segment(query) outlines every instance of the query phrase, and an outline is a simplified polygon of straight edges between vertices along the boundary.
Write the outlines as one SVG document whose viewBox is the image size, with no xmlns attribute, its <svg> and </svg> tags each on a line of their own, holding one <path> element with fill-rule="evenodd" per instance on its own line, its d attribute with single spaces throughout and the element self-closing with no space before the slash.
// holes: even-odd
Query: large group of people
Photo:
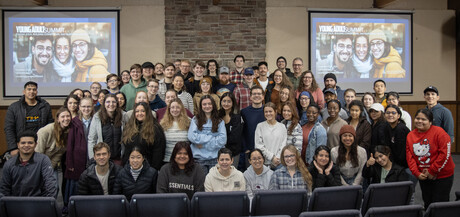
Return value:
<svg viewBox="0 0 460 217">
<path fill-rule="evenodd" d="M 239 55 L 234 58 L 235 67 L 232 71 L 226 66 L 219 67 L 217 60 L 192 64 L 187 60 L 178 60 L 173 63 L 156 63 L 133 64 L 129 71 L 122 71 L 119 76 L 111 74 L 106 77 L 107 90 L 98 82 L 92 83 L 88 91 L 80 89 L 73 90 L 53 118 L 49 103 L 38 96 L 38 84 L 32 81 L 25 83 L 22 98 L 9 106 L 5 119 L 5 129 L 8 151 L 5 155 L 10 158 L 5 164 L 0 185 L 0 193 L 6 196 L 57 196 L 60 188 L 64 201 L 64 212 L 71 195 L 123 194 L 129 199 L 133 194 L 183 192 L 191 198 L 196 191 L 246 191 L 251 198 L 255 191 L 269 189 L 306 189 L 310 192 L 317 187 L 348 185 L 362 185 L 365 189 L 369 184 L 409 180 L 420 184 L 426 208 L 432 202 L 448 200 L 453 181 L 454 164 L 450 155 L 450 147 L 453 140 L 453 119 L 450 111 L 438 103 L 439 93 L 436 87 L 430 86 L 423 91 L 427 106 L 417 111 L 412 126 L 412 117 L 399 105 L 399 93 L 387 92 L 385 80 L 374 81 L 374 93 L 365 93 L 360 101 L 353 89 L 340 90 L 336 75 L 330 72 L 324 76 L 325 89 L 321 91 L 312 71 L 303 71 L 303 60 L 297 57 L 292 61 L 293 73 L 288 69 L 285 57 L 277 58 L 277 68 L 269 75 L 268 62 L 261 62 L 253 67 L 245 67 L 245 56 Z M 61 169 L 63 173 L 62 181 L 57 174 Z"/>
</svg>

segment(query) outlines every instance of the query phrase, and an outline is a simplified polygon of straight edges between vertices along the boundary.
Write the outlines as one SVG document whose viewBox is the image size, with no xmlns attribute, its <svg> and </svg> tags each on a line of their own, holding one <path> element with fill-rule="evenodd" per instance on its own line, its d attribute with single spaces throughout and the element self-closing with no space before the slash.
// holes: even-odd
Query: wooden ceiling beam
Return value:
<svg viewBox="0 0 460 217">
<path fill-rule="evenodd" d="M 389 5 L 399 0 L 374 0 L 374 7 L 377 8 L 384 8 L 384 7 Z"/>
</svg>

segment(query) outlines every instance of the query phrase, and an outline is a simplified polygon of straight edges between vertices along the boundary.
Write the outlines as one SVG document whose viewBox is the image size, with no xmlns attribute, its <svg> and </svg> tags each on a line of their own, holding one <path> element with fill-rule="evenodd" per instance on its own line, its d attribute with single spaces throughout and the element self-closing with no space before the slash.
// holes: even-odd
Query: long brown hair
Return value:
<svg viewBox="0 0 460 217">
<path fill-rule="evenodd" d="M 293 103 L 289 101 L 283 103 L 281 107 L 281 113 L 282 115 L 282 111 L 286 105 L 287 106 L 290 108 L 292 116 L 291 119 L 291 124 L 288 129 L 288 135 L 292 135 L 292 133 L 295 128 L 299 122 L 299 118 L 300 119 L 297 111 Z"/>
<path fill-rule="evenodd" d="M 108 124 L 109 123 L 113 121 L 113 125 L 116 127 L 120 127 L 122 124 L 122 111 L 120 107 L 119 109 L 118 102 L 118 101 L 115 94 L 107 94 L 104 99 L 103 103 L 101 106 L 100 110 L 99 115 L 102 125 Z M 116 102 L 116 108 L 113 115 L 113 118 L 110 118 L 107 111 L 105 107 L 105 102 L 106 102 L 108 98 L 114 98 Z"/>
<path fill-rule="evenodd" d="M 197 126 L 200 131 L 203 130 L 203 125 L 207 122 L 207 118 L 205 113 L 202 109 L 202 101 L 206 99 L 210 99 L 212 104 L 213 108 L 211 112 L 211 116 L 212 128 L 211 132 L 217 132 L 218 130 L 218 126 L 221 121 L 221 119 L 218 114 L 218 110 L 215 102 L 211 95 L 205 95 L 201 97 L 199 107 L 199 111 L 197 115 L 195 116 L 197 121 Z"/>
<path fill-rule="evenodd" d="M 282 71 L 280 69 L 276 69 L 273 73 L 274 76 L 276 72 L 280 72 L 282 75 L 282 80 L 280 84 L 279 83 L 280 87 L 287 86 L 291 87 L 292 89 L 293 85 L 290 80 L 288 76 Z"/>
<path fill-rule="evenodd" d="M 153 116 L 150 107 L 144 102 L 136 103 L 133 108 L 133 112 L 123 132 L 123 136 L 122 141 L 124 143 L 128 143 L 133 141 L 133 137 L 140 133 L 141 138 L 145 140 L 149 144 L 153 144 L 155 137 L 155 124 L 156 120 Z M 135 116 L 136 108 L 140 106 L 144 107 L 145 113 L 145 120 L 140 123 L 137 120 Z"/>
<path fill-rule="evenodd" d="M 69 126 L 65 128 L 61 128 L 60 123 L 58 123 L 58 119 L 61 113 L 68 112 L 71 116 L 71 112 L 65 107 L 61 107 L 56 113 L 55 120 L 56 120 L 53 127 L 53 132 L 55 136 L 56 140 L 56 146 L 60 148 L 65 147 L 67 143 L 67 141 L 70 123 Z"/>
<path fill-rule="evenodd" d="M 285 145 L 287 146 L 283 147 L 281 154 L 281 162 L 283 166 L 286 166 L 286 163 L 284 158 L 284 154 L 285 150 L 289 150 L 291 152 L 295 154 L 296 164 L 296 168 L 298 168 L 301 173 L 305 183 L 307 184 L 309 190 L 311 191 L 312 187 L 312 183 L 313 183 L 311 174 L 310 173 L 305 165 L 304 161 L 302 160 L 300 152 L 299 152 L 295 146 L 291 145 Z"/>
<path fill-rule="evenodd" d="M 176 98 L 171 101 L 167 107 L 166 111 L 163 118 L 161 119 L 160 123 L 163 128 L 165 131 L 169 129 L 173 126 L 174 118 L 171 114 L 170 109 L 172 103 L 174 102 L 178 103 L 181 107 L 181 111 L 177 121 L 179 129 L 184 130 L 188 130 L 188 129 L 190 125 L 190 119 L 187 115 L 185 108 L 182 102 L 179 98 Z"/>
<path fill-rule="evenodd" d="M 347 151 L 344 144 L 343 145 L 342 139 L 343 133 L 340 137 L 340 140 L 338 150 L 337 165 L 340 166 L 344 166 L 347 160 L 346 161 L 347 155 Z M 358 146 L 356 142 L 356 138 L 354 138 L 355 140 L 352 145 L 351 145 L 349 154 L 351 162 L 353 167 L 357 167 L 359 166 L 358 151 Z"/>
<path fill-rule="evenodd" d="M 311 70 L 306 70 L 308 71 L 304 71 L 301 75 L 299 85 L 297 90 L 300 92 L 305 91 L 305 86 L 303 82 L 303 78 L 307 75 L 305 74 L 310 74 L 312 77 L 312 84 L 310 88 L 306 90 L 312 92 L 316 91 L 316 88 L 317 90 L 319 86 L 318 83 L 317 83 L 313 73 Z"/>
</svg>

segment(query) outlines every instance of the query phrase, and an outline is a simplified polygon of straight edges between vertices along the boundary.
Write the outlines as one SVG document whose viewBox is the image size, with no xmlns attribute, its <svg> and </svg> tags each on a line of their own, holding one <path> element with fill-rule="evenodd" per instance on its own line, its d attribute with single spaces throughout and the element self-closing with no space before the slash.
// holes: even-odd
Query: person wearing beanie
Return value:
<svg viewBox="0 0 460 217">
<path fill-rule="evenodd" d="M 340 136 L 340 143 L 338 147 L 332 148 L 331 153 L 331 157 L 333 162 L 338 166 L 340 170 L 341 178 L 342 185 L 361 185 L 362 179 L 362 172 L 363 168 L 367 161 L 367 157 L 366 150 L 358 145 L 355 141 L 356 133 L 354 127 L 350 125 L 345 125 L 341 127 L 339 134 Z"/>
<path fill-rule="evenodd" d="M 327 73 L 324 77 L 324 84 L 325 88 L 323 89 L 323 93 L 327 91 L 326 90 L 331 88 L 334 89 L 338 100 L 339 100 L 342 106 L 342 108 L 345 108 L 346 102 L 344 96 L 345 91 L 343 90 L 338 86 L 337 85 L 337 78 L 335 74 L 333 73 Z M 328 101 L 326 100 L 325 100 L 326 102 Z"/>
<path fill-rule="evenodd" d="M 373 78 L 404 78 L 406 73 L 405 68 L 404 70 L 402 60 L 397 50 L 392 47 L 388 41 L 388 39 L 383 31 L 379 29 L 374 29 L 369 35 L 369 39 L 370 51 L 373 57 L 373 63 L 374 67 Z"/>
<path fill-rule="evenodd" d="M 206 95 L 210 95 L 214 100 L 218 110 L 220 107 L 220 99 L 218 95 L 213 93 L 212 90 L 212 78 L 208 76 L 206 76 L 200 80 L 199 83 L 199 87 L 200 89 L 195 94 L 193 98 L 194 108 L 194 114 L 197 115 L 199 107 L 199 104 L 202 96 Z"/>
<path fill-rule="evenodd" d="M 332 73 L 336 75 L 340 78 L 352 78 L 351 73 L 354 71 L 351 59 L 352 59 L 353 37 L 352 35 L 344 34 L 335 35 L 335 42 L 333 45 L 333 49 L 331 53 L 324 59 L 318 61 L 316 65 L 316 70 L 318 77 L 324 75 L 328 73 Z"/>
<path fill-rule="evenodd" d="M 72 77 L 72 81 L 79 82 L 104 82 L 108 73 L 108 63 L 105 57 L 101 51 L 99 51 L 91 41 L 89 35 L 86 31 L 82 29 L 78 29 L 72 33 L 71 37 L 71 41 L 72 51 L 76 61 L 75 71 Z"/>
</svg>

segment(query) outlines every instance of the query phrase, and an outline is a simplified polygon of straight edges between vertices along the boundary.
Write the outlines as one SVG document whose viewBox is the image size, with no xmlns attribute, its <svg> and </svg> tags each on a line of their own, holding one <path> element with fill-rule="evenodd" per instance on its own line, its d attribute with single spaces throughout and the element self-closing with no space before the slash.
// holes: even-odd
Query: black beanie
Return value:
<svg viewBox="0 0 460 217">
<path fill-rule="evenodd" d="M 324 82 L 325 82 L 327 78 L 332 78 L 337 84 L 337 79 L 335 74 L 331 73 L 327 73 L 324 77 Z"/>
</svg>

